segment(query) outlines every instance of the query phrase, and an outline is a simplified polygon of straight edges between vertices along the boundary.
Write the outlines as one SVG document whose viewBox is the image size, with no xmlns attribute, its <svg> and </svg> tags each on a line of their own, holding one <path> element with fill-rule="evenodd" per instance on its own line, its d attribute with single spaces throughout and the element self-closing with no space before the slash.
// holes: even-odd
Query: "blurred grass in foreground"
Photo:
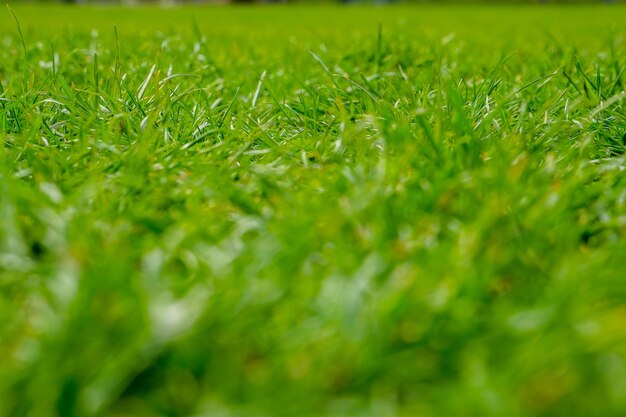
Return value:
<svg viewBox="0 0 626 417">
<path fill-rule="evenodd" d="M 624 8 L 433 7 L 417 8 L 76 8 L 25 6 L 14 8 L 23 33 L 23 44 L 8 11 L 0 17 L 0 412 L 1 416 L 623 416 L 626 411 L 626 257 L 626 181 L 624 177 Z"/>
</svg>

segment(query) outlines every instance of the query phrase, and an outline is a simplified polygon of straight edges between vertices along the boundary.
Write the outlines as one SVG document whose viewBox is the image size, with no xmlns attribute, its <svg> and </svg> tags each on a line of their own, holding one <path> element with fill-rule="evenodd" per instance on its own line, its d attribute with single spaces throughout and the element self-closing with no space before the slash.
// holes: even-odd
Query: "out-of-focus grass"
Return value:
<svg viewBox="0 0 626 417">
<path fill-rule="evenodd" d="M 624 177 L 624 8 L 186 8 L 170 10 L 23 6 L 14 8 L 23 33 L 23 43 L 8 11 L 0 20 L 0 416 L 623 416 L 626 411 L 626 181 Z"/>
</svg>

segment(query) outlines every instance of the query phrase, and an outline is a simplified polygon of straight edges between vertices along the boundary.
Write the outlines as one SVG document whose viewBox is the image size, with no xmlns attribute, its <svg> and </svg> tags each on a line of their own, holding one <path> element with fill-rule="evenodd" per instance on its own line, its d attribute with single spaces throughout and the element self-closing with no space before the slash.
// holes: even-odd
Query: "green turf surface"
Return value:
<svg viewBox="0 0 626 417">
<path fill-rule="evenodd" d="M 626 180 L 624 176 L 626 9 L 622 7 L 336 8 L 79 8 L 14 6 L 23 37 L 7 9 L 0 17 L 0 416 L 372 416 L 625 416 L 626 404 Z"/>
</svg>

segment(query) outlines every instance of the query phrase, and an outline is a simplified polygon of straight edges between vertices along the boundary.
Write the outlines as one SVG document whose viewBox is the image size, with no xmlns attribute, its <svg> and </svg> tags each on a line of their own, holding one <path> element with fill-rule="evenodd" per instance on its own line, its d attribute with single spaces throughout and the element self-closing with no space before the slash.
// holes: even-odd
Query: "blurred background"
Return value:
<svg viewBox="0 0 626 417">
<path fill-rule="evenodd" d="M 475 4 L 602 4 L 623 3 L 623 0 L 13 0 L 8 2 L 13 4 L 26 3 L 56 3 L 79 4 L 110 4 L 133 5 L 146 4 L 165 5 L 192 4 L 263 4 L 276 3 L 299 4 L 332 4 L 336 3 L 351 4 L 392 4 L 396 3 L 401 4 L 466 4 L 470 5 Z"/>
</svg>

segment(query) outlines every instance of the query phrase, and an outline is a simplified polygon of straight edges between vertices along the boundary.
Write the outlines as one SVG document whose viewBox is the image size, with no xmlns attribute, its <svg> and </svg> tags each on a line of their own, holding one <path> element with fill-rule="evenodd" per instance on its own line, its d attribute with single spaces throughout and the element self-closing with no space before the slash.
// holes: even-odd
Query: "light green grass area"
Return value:
<svg viewBox="0 0 626 417">
<path fill-rule="evenodd" d="M 626 7 L 419 7 L 413 8 L 287 7 L 136 9 L 15 6 L 20 32 L 8 9 L 0 13 L 0 416 L 22 417 L 145 416 L 226 416 L 515 417 L 538 416 L 623 417 L 626 413 L 626 225 L 625 132 Z"/>
</svg>

